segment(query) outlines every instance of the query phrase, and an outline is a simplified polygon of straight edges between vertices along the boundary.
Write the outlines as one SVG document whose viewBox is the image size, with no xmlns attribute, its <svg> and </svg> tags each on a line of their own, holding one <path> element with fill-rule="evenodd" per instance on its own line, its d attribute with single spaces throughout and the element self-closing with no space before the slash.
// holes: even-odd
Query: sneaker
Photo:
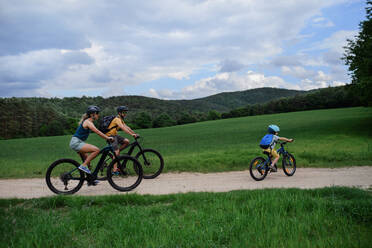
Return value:
<svg viewBox="0 0 372 248">
<path fill-rule="evenodd" d="M 114 171 L 116 172 L 112 172 L 112 174 L 118 176 L 116 175 L 120 175 L 120 172 L 118 171 Z"/>
<path fill-rule="evenodd" d="M 77 168 L 82 171 L 83 171 L 88 174 L 91 174 L 91 171 L 86 167 L 82 165 L 81 165 Z"/>
<path fill-rule="evenodd" d="M 90 183 L 88 181 L 88 186 L 94 186 L 98 185 L 100 181 L 98 180 L 94 180 L 94 181 Z"/>
<path fill-rule="evenodd" d="M 270 168 L 270 172 L 277 172 L 277 169 L 275 165 L 273 166 L 268 167 Z"/>
</svg>

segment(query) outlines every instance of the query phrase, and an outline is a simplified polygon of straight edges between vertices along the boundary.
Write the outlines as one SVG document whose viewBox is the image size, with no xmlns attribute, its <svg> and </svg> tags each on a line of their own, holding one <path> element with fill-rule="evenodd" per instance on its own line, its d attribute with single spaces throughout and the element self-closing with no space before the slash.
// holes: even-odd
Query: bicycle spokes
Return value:
<svg viewBox="0 0 372 248">
<path fill-rule="evenodd" d="M 48 169 L 46 176 L 46 181 L 48 186 L 54 193 L 61 194 L 72 194 L 79 190 L 81 187 L 85 178 L 83 172 L 77 169 L 79 163 L 73 160 L 69 159 L 63 159 L 55 161 Z"/>
<path fill-rule="evenodd" d="M 266 176 L 268 172 L 267 162 L 264 158 L 260 157 L 258 157 L 253 160 L 252 161 L 250 165 L 250 173 L 253 179 L 257 180 L 258 181 L 263 180 Z"/>
<path fill-rule="evenodd" d="M 142 179 L 143 174 L 141 166 L 138 161 L 134 158 L 129 156 L 122 156 L 117 159 L 113 161 L 109 168 L 108 173 L 108 180 L 111 185 L 116 189 L 120 191 L 128 191 L 133 189 L 138 186 Z M 118 166 L 115 169 L 115 163 Z"/>
</svg>

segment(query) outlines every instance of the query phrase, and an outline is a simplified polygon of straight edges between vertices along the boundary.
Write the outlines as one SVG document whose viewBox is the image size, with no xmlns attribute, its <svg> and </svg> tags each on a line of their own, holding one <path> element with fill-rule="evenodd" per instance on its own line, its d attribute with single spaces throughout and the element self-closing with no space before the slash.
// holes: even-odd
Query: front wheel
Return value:
<svg viewBox="0 0 372 248">
<path fill-rule="evenodd" d="M 282 165 L 284 173 L 288 176 L 293 176 L 296 170 L 296 161 L 293 155 L 289 153 L 288 153 L 283 156 Z"/>
<path fill-rule="evenodd" d="M 107 172 L 107 179 L 112 187 L 119 191 L 131 191 L 139 185 L 141 181 L 143 176 L 143 172 L 141 164 L 134 158 L 130 156 L 126 155 L 122 155 L 113 160 L 109 166 Z"/>
<path fill-rule="evenodd" d="M 164 161 L 160 153 L 155 150 L 151 149 L 145 149 L 137 153 L 137 154 L 135 158 L 139 161 L 142 166 L 143 172 L 143 178 L 146 179 L 152 179 L 157 177 L 162 172 L 164 165 Z"/>
<path fill-rule="evenodd" d="M 78 169 L 80 164 L 76 161 L 71 159 L 60 159 L 51 164 L 48 169 L 46 173 L 46 181 L 47 185 L 51 191 L 57 194 L 73 194 L 77 192 L 82 186 L 85 178 L 83 172 Z"/>
<path fill-rule="evenodd" d="M 267 163 L 265 159 L 262 157 L 257 157 L 251 161 L 250 166 L 250 174 L 253 179 L 257 181 L 261 181 L 262 180 L 267 176 L 268 172 L 268 170 L 266 164 Z"/>
</svg>

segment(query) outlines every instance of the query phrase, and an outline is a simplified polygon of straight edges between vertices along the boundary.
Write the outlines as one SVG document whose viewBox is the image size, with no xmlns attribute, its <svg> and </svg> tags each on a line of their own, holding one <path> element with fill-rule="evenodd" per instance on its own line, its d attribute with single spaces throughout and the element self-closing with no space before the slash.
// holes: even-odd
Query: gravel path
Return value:
<svg viewBox="0 0 372 248">
<path fill-rule="evenodd" d="M 249 171 L 241 171 L 203 174 L 201 173 L 173 173 L 161 174 L 158 178 L 150 180 L 142 180 L 141 184 L 134 190 L 130 193 L 159 195 L 164 194 L 195 192 L 225 192 L 234 190 L 251 189 L 276 188 L 299 188 L 303 189 L 318 188 L 330 186 L 342 186 L 366 188 L 372 188 L 372 166 L 363 166 L 359 167 L 353 167 L 333 169 L 323 168 L 298 168 L 294 176 L 290 177 L 285 176 L 280 168 L 277 173 L 270 173 L 265 180 L 260 182 L 254 181 L 250 176 Z M 40 179 L 10 179 L 0 180 L 0 198 L 37 198 L 55 195 L 48 188 L 45 182 L 44 178 Z M 85 184 L 76 195 L 97 195 L 120 194 L 128 194 L 117 191 L 110 186 L 108 182 L 102 182 L 98 185 L 89 187 Z"/>
</svg>

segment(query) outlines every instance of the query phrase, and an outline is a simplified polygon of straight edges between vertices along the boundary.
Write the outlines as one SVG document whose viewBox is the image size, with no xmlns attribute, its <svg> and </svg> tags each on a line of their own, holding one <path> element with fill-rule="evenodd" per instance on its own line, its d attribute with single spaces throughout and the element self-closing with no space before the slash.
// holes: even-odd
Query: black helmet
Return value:
<svg viewBox="0 0 372 248">
<path fill-rule="evenodd" d="M 100 108 L 97 106 L 92 105 L 88 107 L 86 112 L 87 114 L 98 113 L 100 112 Z"/>
<path fill-rule="evenodd" d="M 129 111 L 129 108 L 126 106 L 119 106 L 118 108 L 117 106 L 117 111 L 118 113 L 125 112 Z"/>
</svg>

